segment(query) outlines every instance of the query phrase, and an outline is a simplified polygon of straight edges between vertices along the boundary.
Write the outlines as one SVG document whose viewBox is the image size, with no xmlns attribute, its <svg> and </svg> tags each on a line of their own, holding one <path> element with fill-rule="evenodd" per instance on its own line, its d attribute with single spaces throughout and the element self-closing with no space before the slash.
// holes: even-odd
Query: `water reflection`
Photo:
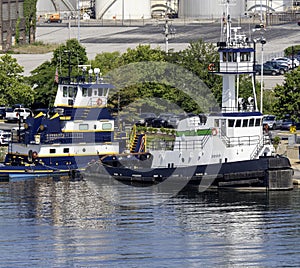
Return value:
<svg viewBox="0 0 300 268">
<path fill-rule="evenodd" d="M 110 181 L 99 183 L 87 180 L 72 181 L 68 180 L 37 179 L 26 181 L 0 184 L 0 225 L 2 229 L 0 259 L 7 267 L 26 266 L 44 267 L 81 265 L 90 266 L 101 265 L 105 267 L 181 267 L 185 265 L 189 267 L 208 266 L 221 266 L 228 267 L 237 266 L 280 267 L 278 260 L 288 266 L 297 267 L 300 253 L 300 194 L 299 190 L 265 193 L 244 193 L 225 191 L 209 191 L 202 193 L 188 189 L 171 198 L 163 192 L 154 192 L 142 187 L 130 187 Z"/>
</svg>

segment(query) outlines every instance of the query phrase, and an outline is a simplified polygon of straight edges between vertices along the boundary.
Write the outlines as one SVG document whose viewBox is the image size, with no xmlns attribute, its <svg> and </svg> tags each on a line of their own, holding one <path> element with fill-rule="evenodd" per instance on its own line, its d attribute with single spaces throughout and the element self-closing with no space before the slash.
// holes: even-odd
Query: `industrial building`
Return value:
<svg viewBox="0 0 300 268">
<path fill-rule="evenodd" d="M 137 0 L 39 0 L 37 4 L 38 15 L 54 12 L 66 13 L 67 12 L 75 12 L 80 9 L 80 10 L 88 13 L 92 18 L 101 19 L 147 19 L 153 17 L 161 17 L 165 15 L 166 10 L 177 17 L 187 19 L 193 19 L 197 18 L 204 19 L 219 18 L 223 13 L 224 5 L 225 0 L 141 0 L 135 1 Z M 300 1 L 294 0 L 231 0 L 230 3 L 231 16 L 235 18 L 242 16 L 246 13 L 252 13 L 267 12 L 271 13 L 282 12 L 288 12 L 292 10 L 297 10 L 300 5 Z"/>
<path fill-rule="evenodd" d="M 22 44 L 26 42 L 25 26 L 25 22 L 23 4 L 24 0 L 0 0 L 0 51 L 7 51 L 11 46 L 16 44 L 16 42 Z"/>
</svg>

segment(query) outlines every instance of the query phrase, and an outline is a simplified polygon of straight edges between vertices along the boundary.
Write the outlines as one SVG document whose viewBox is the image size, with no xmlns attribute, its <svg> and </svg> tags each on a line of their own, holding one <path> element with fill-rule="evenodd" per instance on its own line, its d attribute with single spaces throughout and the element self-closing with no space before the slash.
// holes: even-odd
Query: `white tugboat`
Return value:
<svg viewBox="0 0 300 268">
<path fill-rule="evenodd" d="M 204 121 L 198 116 L 186 118 L 180 121 L 176 130 L 176 137 L 174 143 L 162 146 L 162 142 L 145 143 L 145 134 L 134 133 L 130 154 L 107 155 L 97 162 L 89 164 L 85 173 L 87 177 L 92 176 L 101 178 L 106 175 L 125 182 L 158 183 L 174 177 L 187 180 L 189 184 L 199 185 L 204 179 L 211 178 L 210 184 L 217 187 L 240 186 L 247 186 L 266 187 L 273 190 L 278 189 L 292 189 L 292 171 L 288 158 L 274 155 L 275 151 L 268 135 L 264 133 L 262 123 L 263 114 L 258 110 L 257 101 L 254 85 L 254 75 L 253 68 L 255 56 L 255 51 L 252 41 L 248 40 L 245 35 L 239 34 L 240 27 L 232 27 L 228 10 L 228 0 L 227 3 L 227 13 L 225 23 L 225 38 L 218 43 L 220 59 L 218 63 L 211 63 L 207 66 L 211 73 L 222 76 L 223 80 L 222 97 L 222 106 L 220 111 L 210 113 Z M 253 83 L 253 95 L 246 100 L 239 97 L 237 85 L 238 77 L 243 74 L 251 75 Z"/>
</svg>

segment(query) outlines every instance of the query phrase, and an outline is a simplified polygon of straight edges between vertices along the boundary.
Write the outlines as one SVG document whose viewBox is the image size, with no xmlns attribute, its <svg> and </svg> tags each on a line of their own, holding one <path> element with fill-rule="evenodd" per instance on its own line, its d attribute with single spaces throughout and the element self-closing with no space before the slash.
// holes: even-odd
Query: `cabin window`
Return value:
<svg viewBox="0 0 300 268">
<path fill-rule="evenodd" d="M 229 119 L 228 122 L 228 127 L 233 127 L 234 125 L 235 120 L 233 119 Z"/>
<path fill-rule="evenodd" d="M 50 154 L 55 154 L 56 153 L 56 149 L 50 149 L 49 153 L 50 151 Z"/>
<path fill-rule="evenodd" d="M 103 89 L 99 88 L 98 91 L 98 96 L 103 96 Z"/>
<path fill-rule="evenodd" d="M 90 87 L 88 90 L 88 96 L 91 97 L 92 95 L 92 89 Z"/>
<path fill-rule="evenodd" d="M 249 120 L 249 127 L 253 127 L 254 125 L 254 119 L 253 118 Z"/>
<path fill-rule="evenodd" d="M 250 60 L 250 52 L 241 52 L 240 55 L 241 62 L 249 62 Z"/>
<path fill-rule="evenodd" d="M 219 119 L 215 119 L 214 122 L 214 127 L 219 127 Z"/>
<path fill-rule="evenodd" d="M 64 148 L 63 151 L 63 153 L 69 153 L 69 148 Z"/>
<path fill-rule="evenodd" d="M 103 123 L 102 126 L 102 130 L 111 130 L 112 128 L 112 124 L 110 123 Z"/>
<path fill-rule="evenodd" d="M 237 127 L 241 127 L 241 119 L 237 119 L 236 122 L 235 126 Z"/>
<path fill-rule="evenodd" d="M 88 93 L 88 89 L 87 88 L 83 88 L 82 91 L 83 98 L 84 97 L 86 97 Z"/>
<path fill-rule="evenodd" d="M 88 130 L 89 128 L 88 124 L 80 124 L 79 126 L 79 130 Z"/>
<path fill-rule="evenodd" d="M 243 119 L 243 122 L 242 127 L 247 127 L 248 125 L 248 119 Z"/>
<path fill-rule="evenodd" d="M 64 86 L 63 89 L 63 97 L 67 97 L 68 95 L 68 87 Z"/>
<path fill-rule="evenodd" d="M 225 52 L 223 52 L 223 62 L 226 62 L 227 60 L 227 53 Z"/>
<path fill-rule="evenodd" d="M 94 125 L 94 129 L 96 130 L 97 129 L 97 125 Z"/>
<path fill-rule="evenodd" d="M 261 124 L 261 119 L 256 119 L 255 124 L 255 126 L 260 126 Z"/>
<path fill-rule="evenodd" d="M 95 89 L 94 94 L 95 97 L 96 95 L 97 97 L 98 93 Z"/>
<path fill-rule="evenodd" d="M 69 87 L 69 97 L 74 98 L 72 97 L 76 97 L 77 93 L 77 88 L 75 87 Z"/>
</svg>

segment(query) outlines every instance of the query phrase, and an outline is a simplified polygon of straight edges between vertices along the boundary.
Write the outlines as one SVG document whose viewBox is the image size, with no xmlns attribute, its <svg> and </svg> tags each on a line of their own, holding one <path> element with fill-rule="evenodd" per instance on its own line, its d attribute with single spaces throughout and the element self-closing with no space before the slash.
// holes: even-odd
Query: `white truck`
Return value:
<svg viewBox="0 0 300 268">
<path fill-rule="evenodd" d="M 14 108 L 16 109 L 7 110 L 5 116 L 5 121 L 8 122 L 15 122 L 19 120 L 22 122 L 29 116 L 31 116 L 33 115 L 32 111 L 28 108 Z"/>
</svg>

